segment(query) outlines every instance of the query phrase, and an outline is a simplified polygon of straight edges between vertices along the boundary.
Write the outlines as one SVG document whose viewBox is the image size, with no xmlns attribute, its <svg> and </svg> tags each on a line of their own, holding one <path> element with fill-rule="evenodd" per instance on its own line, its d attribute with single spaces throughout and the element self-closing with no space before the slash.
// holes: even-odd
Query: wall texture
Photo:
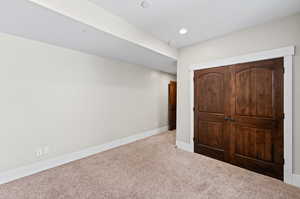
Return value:
<svg viewBox="0 0 300 199">
<path fill-rule="evenodd" d="M 0 33 L 0 120 L 0 172 L 33 163 L 40 160 L 54 157 L 111 141 L 167 125 L 168 87 L 169 81 L 176 79 L 173 75 L 151 70 L 147 68 L 89 55 L 74 51 Z M 49 146 L 49 154 L 42 158 L 37 158 L 35 153 L 36 149 L 45 146 Z"/>
<path fill-rule="evenodd" d="M 180 49 L 177 78 L 178 82 L 178 87 L 177 136 L 177 140 L 189 143 L 190 139 L 190 100 L 189 73 L 188 69 L 191 65 L 195 65 L 219 59 L 241 55 L 293 45 L 300 49 L 300 14 L 292 16 L 282 19 L 234 33 L 215 39 L 200 43 L 196 45 Z M 296 52 L 295 60 L 294 83 L 294 99 L 295 103 L 294 110 L 294 121 L 294 167 L 296 173 L 300 174 L 300 93 L 300 88 L 296 85 L 300 85 L 300 54 Z"/>
</svg>

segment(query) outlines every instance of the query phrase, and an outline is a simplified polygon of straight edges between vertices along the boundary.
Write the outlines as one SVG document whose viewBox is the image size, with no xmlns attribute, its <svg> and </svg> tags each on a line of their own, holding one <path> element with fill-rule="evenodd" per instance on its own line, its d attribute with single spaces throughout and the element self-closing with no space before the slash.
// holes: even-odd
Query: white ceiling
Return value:
<svg viewBox="0 0 300 199">
<path fill-rule="evenodd" d="M 55 0 L 8 0 L 2 2 L 0 8 L 0 32 L 3 32 L 68 48 L 99 56 L 107 57 L 149 67 L 171 73 L 176 73 L 177 50 L 164 43 L 171 41 L 171 45 L 175 47 L 181 47 L 205 40 L 282 17 L 300 12 L 300 0 L 176 0 L 151 0 L 152 6 L 146 10 L 140 7 L 141 0 Z M 179 29 L 183 27 L 189 29 L 189 33 L 183 36 L 178 34 Z M 44 5 L 53 5 L 54 9 Z"/>
<path fill-rule="evenodd" d="M 242 29 L 260 24 L 272 20 L 300 12 L 300 0 L 149 0 L 153 4 L 149 9 L 144 9 L 140 7 L 141 0 L 90 0 L 105 9 L 121 17 L 125 18 L 128 22 L 141 28 L 153 34 L 153 35 L 166 42 L 171 41 L 172 45 L 179 48 L 216 37 Z M 183 36 L 178 34 L 178 29 L 185 27 L 190 31 L 187 35 Z"/>
<path fill-rule="evenodd" d="M 164 55 L 142 46 L 114 36 L 105 32 L 99 30 L 93 27 L 38 5 L 27 0 L 8 0 L 2 2 L 0 8 L 0 32 L 8 33 L 26 38 L 32 39 L 63 47 L 80 51 L 99 56 L 107 57 L 152 68 L 169 73 L 176 73 L 176 59 Z"/>
</svg>

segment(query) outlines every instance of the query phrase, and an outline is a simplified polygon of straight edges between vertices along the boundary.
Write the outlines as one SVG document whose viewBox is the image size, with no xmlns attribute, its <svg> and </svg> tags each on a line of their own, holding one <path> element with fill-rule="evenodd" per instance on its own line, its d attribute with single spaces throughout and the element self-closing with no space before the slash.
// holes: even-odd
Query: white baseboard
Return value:
<svg viewBox="0 0 300 199">
<path fill-rule="evenodd" d="M 168 129 L 167 125 L 164 127 L 148 131 L 138 134 L 103 144 L 99 146 L 92 147 L 76 152 L 64 155 L 56 158 L 43 161 L 39 162 L 26 166 L 7 171 L 7 172 L 0 173 L 0 185 L 17 179 L 37 173 L 52 168 L 77 160 L 96 154 L 101 152 L 121 146 L 142 139 L 161 133 L 166 132 Z"/>
<path fill-rule="evenodd" d="M 299 187 L 300 187 L 300 175 L 296 174 L 293 174 L 293 185 Z"/>
<path fill-rule="evenodd" d="M 190 152 L 194 152 L 194 148 L 193 144 L 186 143 L 181 141 L 176 140 L 176 146 L 180 149 Z"/>
</svg>

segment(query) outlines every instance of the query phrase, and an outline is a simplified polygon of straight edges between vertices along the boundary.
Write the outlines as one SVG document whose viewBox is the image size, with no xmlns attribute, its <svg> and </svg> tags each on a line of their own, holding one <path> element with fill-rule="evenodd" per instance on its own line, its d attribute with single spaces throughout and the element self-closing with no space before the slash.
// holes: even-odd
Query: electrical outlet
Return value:
<svg viewBox="0 0 300 199">
<path fill-rule="evenodd" d="M 49 146 L 43 146 L 45 147 L 38 148 L 36 151 L 36 156 L 38 157 L 43 156 L 49 154 L 49 149 L 50 151 Z"/>
<path fill-rule="evenodd" d="M 36 156 L 39 157 L 43 155 L 43 150 L 40 148 L 39 147 L 36 151 Z"/>
</svg>

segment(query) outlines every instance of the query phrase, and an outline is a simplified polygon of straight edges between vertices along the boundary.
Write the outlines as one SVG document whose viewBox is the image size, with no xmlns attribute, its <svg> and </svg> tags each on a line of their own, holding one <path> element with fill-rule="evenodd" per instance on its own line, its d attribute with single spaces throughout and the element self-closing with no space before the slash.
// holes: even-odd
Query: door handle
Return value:
<svg viewBox="0 0 300 199">
<path fill-rule="evenodd" d="M 229 121 L 231 119 L 227 117 L 224 118 L 225 121 Z"/>
<path fill-rule="evenodd" d="M 226 121 L 235 122 L 235 119 L 230 118 L 226 117 L 223 119 Z"/>
</svg>

